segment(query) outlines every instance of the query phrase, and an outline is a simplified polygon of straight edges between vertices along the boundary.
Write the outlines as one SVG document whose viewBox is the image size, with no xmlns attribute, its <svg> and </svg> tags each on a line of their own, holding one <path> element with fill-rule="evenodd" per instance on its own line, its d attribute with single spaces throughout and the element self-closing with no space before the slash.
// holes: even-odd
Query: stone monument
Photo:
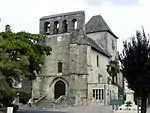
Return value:
<svg viewBox="0 0 150 113">
<path fill-rule="evenodd" d="M 139 107 L 139 110 L 137 104 L 136 106 L 134 101 L 134 97 L 133 93 L 134 95 L 134 91 L 133 91 L 128 88 L 126 89 L 125 90 L 126 96 L 126 100 L 124 104 L 119 107 L 118 109 L 113 111 L 115 113 L 138 113 L 138 109 L 140 113 L 141 108 Z"/>
</svg>

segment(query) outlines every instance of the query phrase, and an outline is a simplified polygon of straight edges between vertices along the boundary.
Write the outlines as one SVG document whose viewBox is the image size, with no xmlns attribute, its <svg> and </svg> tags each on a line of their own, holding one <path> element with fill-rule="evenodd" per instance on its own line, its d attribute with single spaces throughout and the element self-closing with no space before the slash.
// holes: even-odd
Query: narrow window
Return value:
<svg viewBox="0 0 150 113">
<path fill-rule="evenodd" d="M 105 99 L 104 98 L 104 91 L 105 90 L 101 89 L 101 100 Z"/>
<path fill-rule="evenodd" d="M 99 67 L 99 56 L 97 54 L 97 67 Z"/>
<path fill-rule="evenodd" d="M 116 75 L 115 80 L 115 82 L 118 83 L 118 79 Z"/>
<path fill-rule="evenodd" d="M 62 71 L 62 62 L 58 62 L 58 73 L 61 73 Z"/>
<path fill-rule="evenodd" d="M 94 90 L 96 91 L 96 94 L 95 99 L 98 100 L 99 100 L 99 94 L 98 96 L 99 91 L 98 93 L 99 90 L 98 89 Z"/>
<path fill-rule="evenodd" d="M 49 22 L 45 22 L 44 25 L 44 31 L 46 34 L 50 34 L 50 23 Z"/>
<path fill-rule="evenodd" d="M 60 22 L 56 21 L 54 23 L 54 34 L 57 34 L 59 31 L 59 23 Z"/>
<path fill-rule="evenodd" d="M 63 31 L 64 33 L 67 32 L 68 25 L 68 21 L 66 20 L 64 20 L 63 23 Z"/>
<path fill-rule="evenodd" d="M 97 98 L 96 97 L 96 92 L 94 88 L 92 91 L 93 99 Z"/>
<path fill-rule="evenodd" d="M 115 47 L 114 40 L 112 40 L 112 49 L 115 50 Z"/>
<path fill-rule="evenodd" d="M 98 77 L 98 83 L 102 83 L 102 75 L 99 74 Z"/>
<path fill-rule="evenodd" d="M 75 19 L 72 20 L 73 29 L 77 29 L 77 20 Z"/>
</svg>

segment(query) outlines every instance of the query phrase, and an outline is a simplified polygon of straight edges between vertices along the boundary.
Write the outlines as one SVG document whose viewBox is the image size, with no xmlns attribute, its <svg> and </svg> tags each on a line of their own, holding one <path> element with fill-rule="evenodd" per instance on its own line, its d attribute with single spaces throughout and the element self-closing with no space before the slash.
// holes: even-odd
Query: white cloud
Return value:
<svg viewBox="0 0 150 113">
<path fill-rule="evenodd" d="M 82 0 L 81 2 L 85 4 L 86 3 L 88 5 L 98 6 L 104 3 L 104 2 L 108 2 L 112 4 L 119 5 L 132 5 L 137 4 L 138 0 L 104 0 L 106 1 L 102 0 Z"/>
<path fill-rule="evenodd" d="M 149 4 L 150 6 L 150 1 L 148 0 L 140 0 L 135 4 L 129 5 L 125 4 L 127 5 L 120 4 L 122 5 L 116 5 L 111 2 L 108 1 L 110 0 L 101 0 L 100 4 L 96 5 L 84 3 L 87 0 L 83 0 L 84 2 L 79 1 L 81 0 L 52 0 L 54 1 L 48 0 L 0 0 L 0 17 L 2 21 L 0 24 L 0 30 L 4 29 L 5 24 L 10 24 L 13 31 L 17 31 L 24 30 L 34 33 L 38 33 L 39 29 L 38 30 L 39 24 L 39 18 L 43 16 L 59 13 L 74 11 L 81 10 L 85 10 L 86 16 L 86 21 L 88 21 L 89 20 L 91 16 L 101 14 L 108 24 L 114 33 L 119 37 L 118 44 L 119 49 L 120 49 L 122 44 L 122 40 L 129 38 L 133 35 L 134 35 L 136 30 L 141 29 L 141 26 L 144 26 L 146 32 L 150 32 L 149 30 L 150 28 L 150 21 L 149 23 L 150 18 L 149 11 L 150 9 Z"/>
</svg>

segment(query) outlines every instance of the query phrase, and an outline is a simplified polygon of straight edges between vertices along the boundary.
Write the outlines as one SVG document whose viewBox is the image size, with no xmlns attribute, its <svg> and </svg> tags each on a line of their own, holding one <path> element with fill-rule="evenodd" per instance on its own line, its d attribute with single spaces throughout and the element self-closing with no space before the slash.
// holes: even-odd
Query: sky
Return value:
<svg viewBox="0 0 150 113">
<path fill-rule="evenodd" d="M 1 20 L 0 25 L 0 31 L 4 30 L 6 24 L 9 24 L 14 32 L 25 30 L 25 31 L 33 33 L 38 33 L 39 31 L 39 19 L 43 16 L 51 15 L 56 14 L 81 10 L 85 11 L 86 19 L 86 23 L 92 16 L 97 15 L 101 15 L 114 33 L 119 38 L 118 41 L 118 50 L 122 50 L 122 42 L 127 39 L 129 39 L 133 36 L 135 35 L 135 31 L 137 30 L 141 30 L 142 25 L 144 28 L 146 33 L 149 34 L 150 32 L 150 15 L 149 13 L 150 9 L 149 4 L 150 6 L 150 0 L 0 0 L 0 16 Z"/>
</svg>

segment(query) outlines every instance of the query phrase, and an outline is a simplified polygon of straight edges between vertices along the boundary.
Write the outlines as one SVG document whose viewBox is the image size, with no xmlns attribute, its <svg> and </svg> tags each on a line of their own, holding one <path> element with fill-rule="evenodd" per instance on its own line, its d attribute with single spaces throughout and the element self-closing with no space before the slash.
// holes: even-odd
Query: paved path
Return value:
<svg viewBox="0 0 150 113">
<path fill-rule="evenodd" d="M 20 109 L 16 112 L 19 113 L 64 113 L 66 112 L 58 111 L 47 111 L 39 109 L 33 109 L 35 108 L 29 109 L 31 108 L 26 108 L 24 109 Z"/>
<path fill-rule="evenodd" d="M 105 106 L 97 105 L 93 105 L 91 106 L 84 106 L 72 107 L 60 108 L 56 108 L 46 109 L 44 110 L 51 111 L 57 111 L 69 113 L 112 113 L 112 111 L 111 106 Z"/>
<path fill-rule="evenodd" d="M 39 109 L 34 107 L 32 108 L 27 108 L 29 107 L 24 108 L 20 108 L 17 113 L 112 113 L 112 111 L 111 106 L 105 106 L 97 105 L 94 105 L 90 106 L 86 106 L 70 107 L 61 107 L 53 108 L 45 109 L 47 108 Z M 150 108 L 148 108 L 147 113 L 150 113 Z"/>
<path fill-rule="evenodd" d="M 35 108 L 26 108 L 28 107 L 24 108 L 20 108 L 17 113 L 112 113 L 112 111 L 111 106 L 105 106 L 97 105 L 93 105 L 91 106 L 86 106 L 70 107 L 63 107 L 51 108 L 47 109 L 45 108 L 41 109 Z"/>
</svg>

